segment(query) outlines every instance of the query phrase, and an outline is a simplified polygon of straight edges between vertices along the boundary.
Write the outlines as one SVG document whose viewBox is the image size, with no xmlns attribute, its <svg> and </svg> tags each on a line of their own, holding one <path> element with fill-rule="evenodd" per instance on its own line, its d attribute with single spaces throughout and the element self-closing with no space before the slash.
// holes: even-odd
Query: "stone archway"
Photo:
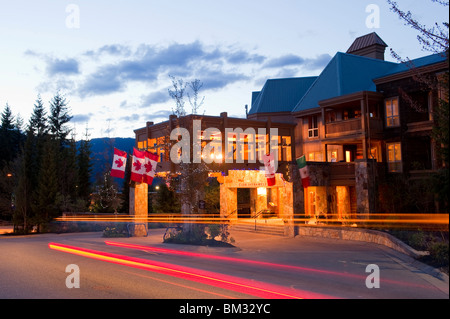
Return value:
<svg viewBox="0 0 450 319">
<path fill-rule="evenodd" d="M 251 210 L 253 214 L 265 210 L 269 210 L 276 214 L 276 217 L 282 219 L 285 223 L 289 223 L 293 221 L 293 184 L 284 180 L 282 174 L 276 173 L 276 185 L 268 187 L 264 171 L 250 170 L 230 170 L 223 180 L 220 186 L 220 212 L 222 218 L 234 219 L 238 219 L 238 210 L 237 190 L 240 188 L 250 188 L 250 194 L 252 205 Z"/>
</svg>

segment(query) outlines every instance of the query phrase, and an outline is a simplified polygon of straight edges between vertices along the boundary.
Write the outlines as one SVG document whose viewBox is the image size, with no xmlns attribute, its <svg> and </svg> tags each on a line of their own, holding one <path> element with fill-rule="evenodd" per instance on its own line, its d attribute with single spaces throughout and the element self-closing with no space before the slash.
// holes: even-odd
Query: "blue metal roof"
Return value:
<svg viewBox="0 0 450 319">
<path fill-rule="evenodd" d="M 408 71 L 413 67 L 417 68 L 442 62 L 446 62 L 447 58 L 445 53 L 437 53 L 439 54 L 434 54 L 427 56 L 411 60 L 409 62 L 401 63 L 397 64 L 397 66 L 385 74 L 379 77 L 382 77 L 387 76 L 403 72 Z"/>
<path fill-rule="evenodd" d="M 329 63 L 317 79 L 303 97 L 294 108 L 293 112 L 319 107 L 319 101 L 362 91 L 376 91 L 376 87 L 373 81 L 373 79 L 384 75 L 398 67 L 398 63 L 389 62 L 377 59 L 338 52 Z"/>
<path fill-rule="evenodd" d="M 252 92 L 252 106 L 248 114 L 275 112 L 291 112 L 298 102 L 303 96 L 318 77 L 300 77 L 297 78 L 271 79 L 267 80 L 263 88 L 260 92 Z"/>
</svg>

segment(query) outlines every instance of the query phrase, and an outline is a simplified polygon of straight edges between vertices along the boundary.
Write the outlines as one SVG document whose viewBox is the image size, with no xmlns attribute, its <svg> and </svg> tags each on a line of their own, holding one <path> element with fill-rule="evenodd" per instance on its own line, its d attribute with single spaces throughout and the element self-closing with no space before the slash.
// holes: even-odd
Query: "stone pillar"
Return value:
<svg viewBox="0 0 450 319">
<path fill-rule="evenodd" d="M 368 214 L 375 212 L 376 197 L 376 161 L 372 160 L 355 160 L 355 184 L 357 199 L 357 218 L 363 217 L 359 214 L 364 214 L 364 218 L 369 218 Z"/>
<path fill-rule="evenodd" d="M 130 187 L 130 216 L 134 217 L 134 225 L 130 225 L 130 230 L 134 230 L 132 235 L 136 237 L 141 237 L 146 235 L 146 229 L 148 213 L 148 185 L 145 183 L 136 183 L 134 187 Z"/>
</svg>

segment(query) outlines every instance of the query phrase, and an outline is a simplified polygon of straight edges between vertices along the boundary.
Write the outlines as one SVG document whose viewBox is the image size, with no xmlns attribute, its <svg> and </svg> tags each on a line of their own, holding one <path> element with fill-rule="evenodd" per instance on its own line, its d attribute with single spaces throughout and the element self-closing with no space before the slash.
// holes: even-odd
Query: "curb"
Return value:
<svg viewBox="0 0 450 319">
<path fill-rule="evenodd" d="M 319 237 L 333 239 L 338 239 L 360 241 L 374 243 L 386 246 L 414 258 L 422 257 L 430 253 L 426 251 L 418 251 L 391 235 L 380 231 L 366 229 L 348 228 L 327 227 L 313 226 L 297 226 L 297 232 L 298 236 L 304 236 Z"/>
</svg>

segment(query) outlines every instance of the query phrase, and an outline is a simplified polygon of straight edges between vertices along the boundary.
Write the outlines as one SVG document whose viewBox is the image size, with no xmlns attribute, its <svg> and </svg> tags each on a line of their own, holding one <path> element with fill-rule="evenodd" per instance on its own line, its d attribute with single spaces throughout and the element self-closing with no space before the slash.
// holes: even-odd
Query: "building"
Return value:
<svg viewBox="0 0 450 319">
<path fill-rule="evenodd" d="M 155 124 L 148 121 L 146 127 L 135 130 L 136 138 L 136 147 L 140 149 L 146 149 L 153 153 L 158 154 L 159 161 L 156 175 L 167 180 L 180 177 L 187 169 L 181 165 L 175 157 L 190 153 L 185 161 L 192 165 L 206 164 L 201 169 L 207 171 L 209 177 L 215 178 L 220 182 L 221 216 L 235 219 L 239 218 L 260 217 L 269 216 L 273 218 L 282 219 L 293 215 L 293 204 L 292 183 L 285 180 L 284 176 L 289 174 L 290 166 L 294 159 L 294 150 L 293 145 L 295 124 L 291 122 L 273 122 L 270 117 L 266 120 L 254 120 L 242 118 L 230 118 L 225 111 L 219 116 L 191 115 L 180 117 L 173 115 L 167 121 Z M 139 215 L 146 215 L 147 185 L 143 183 L 135 185 L 131 192 L 130 197 L 131 213 Z M 264 164 L 260 157 L 270 152 L 275 153 L 277 158 L 278 166 L 275 185 L 268 187 L 264 170 Z M 189 200 L 191 206 L 182 208 L 187 213 L 201 213 L 201 209 L 195 204 L 202 200 L 202 192 L 194 189 Z M 172 151 L 178 142 L 188 139 L 183 150 Z M 186 135 L 182 137 L 178 135 L 174 138 L 170 139 L 172 132 L 177 132 L 177 128 Z M 196 163 L 195 142 L 200 147 Z M 207 151 L 205 150 L 212 145 L 216 146 Z M 186 185 L 180 187 L 186 189 Z"/>
<path fill-rule="evenodd" d="M 194 137 L 191 124 L 194 119 L 201 120 L 201 135 L 208 128 L 216 128 L 221 137 L 229 137 L 226 129 L 241 129 L 243 145 L 236 145 L 236 134 L 233 146 L 234 155 L 227 154 L 222 143 L 222 163 L 210 166 L 210 173 L 218 178 L 221 183 L 221 215 L 228 218 L 259 217 L 257 218 L 275 217 L 287 222 L 298 216 L 309 218 L 331 218 L 344 222 L 350 218 L 366 218 L 369 214 L 381 211 L 380 198 L 391 192 L 388 181 L 393 175 L 409 179 L 420 179 L 443 166 L 436 154 L 437 146 L 432 137 L 433 111 L 439 100 L 439 90 L 424 86 L 420 78 L 425 76 L 434 80 L 442 73 L 448 71 L 448 61 L 446 55 L 436 54 L 410 61 L 410 65 L 385 61 L 384 56 L 387 45 L 375 32 L 356 39 L 346 53 L 337 52 L 319 76 L 281 79 L 268 79 L 261 91 L 252 92 L 252 104 L 246 119 L 228 118 L 225 112 L 218 117 L 190 115 L 182 119 L 173 116 L 166 122 L 155 124 L 148 122 L 146 127 L 136 130 L 136 147 L 158 153 L 160 160 L 159 174 L 175 174 L 178 166 L 169 159 L 168 133 L 176 127 L 185 127 Z M 261 163 L 256 163 L 251 155 L 251 143 L 256 141 L 256 153 L 275 151 L 279 162 L 276 186 L 267 188 L 264 173 L 260 171 Z M 312 185 L 306 189 L 302 187 L 295 159 L 306 155 Z M 266 144 L 257 143 L 265 137 L 257 134 L 259 128 L 266 129 Z M 276 128 L 275 142 L 270 145 L 269 128 Z M 202 141 L 202 150 L 213 137 Z M 225 162 L 226 157 L 232 156 L 232 162 Z M 239 151 L 243 162 L 237 161 Z M 247 134 L 252 128 L 256 135 Z"/>
</svg>

